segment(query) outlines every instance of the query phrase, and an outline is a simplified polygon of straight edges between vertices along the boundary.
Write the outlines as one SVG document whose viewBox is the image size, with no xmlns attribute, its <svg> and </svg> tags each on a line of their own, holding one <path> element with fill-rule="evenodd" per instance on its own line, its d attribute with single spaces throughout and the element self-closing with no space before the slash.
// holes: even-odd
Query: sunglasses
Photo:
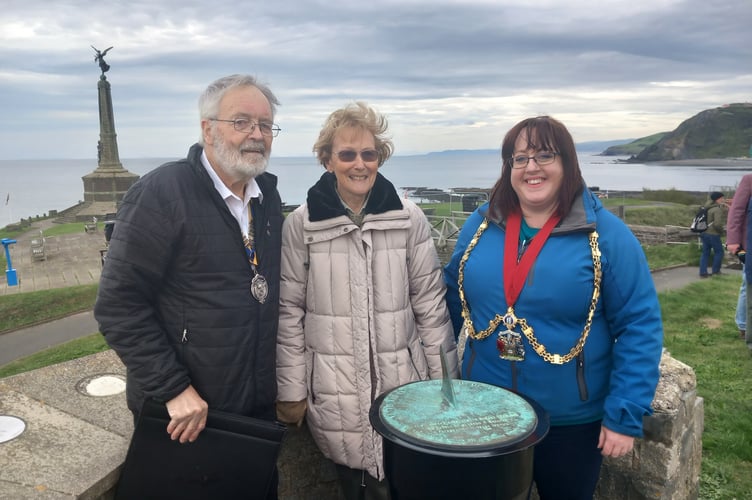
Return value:
<svg viewBox="0 0 752 500">
<path fill-rule="evenodd" d="M 379 157 L 379 152 L 373 149 L 369 149 L 358 152 L 353 150 L 343 150 L 336 153 L 336 154 L 340 161 L 345 162 L 351 162 L 355 161 L 359 154 L 363 162 L 373 162 L 378 161 Z"/>
</svg>

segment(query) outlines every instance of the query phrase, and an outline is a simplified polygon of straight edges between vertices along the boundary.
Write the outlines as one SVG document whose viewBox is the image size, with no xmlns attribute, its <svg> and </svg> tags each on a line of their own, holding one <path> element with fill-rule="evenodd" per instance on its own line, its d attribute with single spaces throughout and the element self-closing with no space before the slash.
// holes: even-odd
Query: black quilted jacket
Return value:
<svg viewBox="0 0 752 500">
<path fill-rule="evenodd" d="M 269 296 L 263 305 L 250 296 L 251 271 L 238 225 L 218 193 L 200 161 L 202 147 L 194 144 L 186 159 L 166 164 L 145 175 L 131 187 L 118 211 L 94 311 L 100 330 L 127 367 L 127 398 L 129 408 L 137 414 L 145 396 L 170 401 L 191 383 L 211 408 L 268 419 L 275 419 L 275 341 L 278 323 L 278 312 L 281 230 L 283 220 L 276 176 L 266 173 L 256 178 L 263 194 L 263 203 L 254 206 L 254 220 L 260 271 L 269 281 Z"/>
</svg>

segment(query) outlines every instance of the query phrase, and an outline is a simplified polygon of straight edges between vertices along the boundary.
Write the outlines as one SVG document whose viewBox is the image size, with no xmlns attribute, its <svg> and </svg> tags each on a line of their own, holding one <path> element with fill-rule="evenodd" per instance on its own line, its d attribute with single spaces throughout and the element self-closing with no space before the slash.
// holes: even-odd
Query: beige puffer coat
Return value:
<svg viewBox="0 0 752 500">
<path fill-rule="evenodd" d="M 375 478 L 383 478 L 381 438 L 369 424 L 369 410 L 376 397 L 393 388 L 414 381 L 441 377 L 440 346 L 444 346 L 452 376 L 457 374 L 455 341 L 445 302 L 445 288 L 442 271 L 430 233 L 429 224 L 421 209 L 409 200 L 400 200 L 391 184 L 379 175 L 369 198 L 363 225 L 359 229 L 346 215 L 333 188 L 333 179 L 326 174 L 309 193 L 309 203 L 298 208 L 285 221 L 283 232 L 279 329 L 277 353 L 278 401 L 308 401 L 307 422 L 316 443 L 325 456 L 342 465 L 365 470 Z"/>
</svg>

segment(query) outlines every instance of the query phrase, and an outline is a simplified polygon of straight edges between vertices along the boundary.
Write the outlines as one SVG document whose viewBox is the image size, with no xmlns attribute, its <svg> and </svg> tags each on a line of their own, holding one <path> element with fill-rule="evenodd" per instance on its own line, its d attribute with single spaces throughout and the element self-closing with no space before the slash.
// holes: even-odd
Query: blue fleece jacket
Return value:
<svg viewBox="0 0 752 500">
<path fill-rule="evenodd" d="M 597 230 L 603 271 L 600 295 L 582 357 L 560 365 L 548 363 L 533 350 L 526 338 L 522 336 L 526 354 L 524 361 L 508 361 L 500 359 L 496 344 L 499 328 L 483 340 L 467 340 L 462 366 L 462 378 L 510 388 L 533 398 L 549 413 L 552 425 L 570 425 L 603 420 L 603 425 L 616 432 L 637 437 L 642 436 L 642 418 L 652 413 L 651 404 L 658 381 L 663 334 L 659 303 L 652 278 L 640 244 L 625 224 L 605 209 L 597 198 L 587 189 L 575 201 L 571 211 L 558 225 L 544 245 L 529 274 L 514 308 L 517 317 L 526 319 L 538 340 L 552 354 L 565 355 L 575 345 L 583 332 L 593 292 L 593 264 L 588 235 Z M 464 271 L 464 290 L 476 332 L 485 329 L 496 314 L 504 314 L 507 309 L 503 285 L 505 221 L 489 221 L 489 226 L 469 256 Z M 471 215 L 462 228 L 451 260 L 445 269 L 448 305 L 457 335 L 462 324 L 458 290 L 458 268 L 461 257 L 487 212 L 486 203 Z"/>
</svg>

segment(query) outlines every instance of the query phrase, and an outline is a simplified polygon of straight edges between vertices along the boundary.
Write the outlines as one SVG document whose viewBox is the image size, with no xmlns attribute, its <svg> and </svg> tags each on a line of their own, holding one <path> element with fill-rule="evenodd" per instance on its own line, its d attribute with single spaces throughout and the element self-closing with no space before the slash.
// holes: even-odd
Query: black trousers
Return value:
<svg viewBox="0 0 752 500">
<path fill-rule="evenodd" d="M 534 456 L 534 479 L 541 500 L 591 500 L 598 482 L 602 460 L 601 452 L 597 447 L 602 421 L 592 423 L 568 426 L 552 426 L 544 440 L 535 447 Z"/>
</svg>

